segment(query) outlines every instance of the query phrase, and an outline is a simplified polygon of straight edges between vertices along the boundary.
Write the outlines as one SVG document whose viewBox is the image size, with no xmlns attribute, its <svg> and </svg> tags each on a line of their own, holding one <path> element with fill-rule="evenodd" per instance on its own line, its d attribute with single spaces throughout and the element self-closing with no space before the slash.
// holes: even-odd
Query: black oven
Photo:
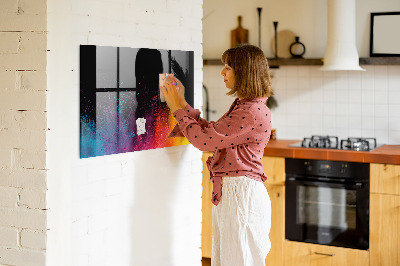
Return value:
<svg viewBox="0 0 400 266">
<path fill-rule="evenodd" d="M 367 250 L 369 245 L 369 164 L 365 163 L 298 159 L 291 159 L 287 158 L 285 162 L 286 175 L 285 232 L 286 239 L 296 241 L 343 247 Z"/>
</svg>

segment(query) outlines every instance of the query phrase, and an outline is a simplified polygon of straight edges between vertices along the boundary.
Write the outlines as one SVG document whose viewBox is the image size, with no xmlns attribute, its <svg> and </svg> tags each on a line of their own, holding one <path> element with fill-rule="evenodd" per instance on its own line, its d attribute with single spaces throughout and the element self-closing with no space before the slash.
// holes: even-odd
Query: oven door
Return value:
<svg viewBox="0 0 400 266">
<path fill-rule="evenodd" d="M 353 183 L 322 181 L 317 179 L 310 181 L 310 178 L 286 177 L 286 205 L 285 212 L 286 218 L 285 229 L 286 239 L 296 241 L 360 249 L 367 250 L 369 245 L 369 187 L 368 183 Z"/>
</svg>

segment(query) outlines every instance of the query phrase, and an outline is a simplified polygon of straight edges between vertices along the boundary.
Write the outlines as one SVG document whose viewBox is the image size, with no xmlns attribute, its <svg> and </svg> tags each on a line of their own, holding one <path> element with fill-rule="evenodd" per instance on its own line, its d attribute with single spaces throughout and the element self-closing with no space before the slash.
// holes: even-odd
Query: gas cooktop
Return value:
<svg viewBox="0 0 400 266">
<path fill-rule="evenodd" d="M 348 137 L 350 138 L 339 140 L 338 136 L 322 136 L 314 135 L 310 137 L 305 137 L 302 142 L 297 143 L 288 145 L 292 147 L 313 148 L 336 149 L 345 150 L 366 151 L 370 151 L 382 145 L 377 145 L 376 138 Z"/>
</svg>

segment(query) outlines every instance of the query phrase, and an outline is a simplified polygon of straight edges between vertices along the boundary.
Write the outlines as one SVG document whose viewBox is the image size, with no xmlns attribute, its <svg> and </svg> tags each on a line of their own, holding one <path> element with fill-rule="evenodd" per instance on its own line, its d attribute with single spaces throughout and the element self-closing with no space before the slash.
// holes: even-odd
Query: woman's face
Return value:
<svg viewBox="0 0 400 266">
<path fill-rule="evenodd" d="M 222 68 L 221 75 L 223 76 L 225 85 L 227 88 L 232 89 L 234 88 L 235 81 L 235 77 L 233 69 L 228 65 L 226 63 L 223 69 Z"/>
</svg>

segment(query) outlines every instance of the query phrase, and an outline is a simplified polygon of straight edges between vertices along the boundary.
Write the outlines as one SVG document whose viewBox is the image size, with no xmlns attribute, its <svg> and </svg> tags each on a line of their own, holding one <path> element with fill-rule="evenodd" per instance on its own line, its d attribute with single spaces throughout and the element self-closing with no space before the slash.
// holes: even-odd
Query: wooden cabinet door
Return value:
<svg viewBox="0 0 400 266">
<path fill-rule="evenodd" d="M 369 266 L 369 255 L 368 251 L 352 249 L 337 247 L 304 243 L 289 241 L 285 241 L 285 261 L 284 265 L 287 266 Z"/>
<path fill-rule="evenodd" d="M 284 221 L 285 215 L 284 209 L 285 211 L 285 193 L 284 195 L 285 190 L 284 186 L 277 186 L 265 184 L 271 201 L 271 206 L 272 210 L 271 215 L 271 230 L 269 236 L 271 243 L 271 249 L 268 254 L 266 258 L 266 266 L 272 266 L 283 265 L 284 236 L 285 232 L 285 225 Z"/>
<path fill-rule="evenodd" d="M 210 177 L 208 169 L 206 165 L 206 162 L 209 156 L 212 156 L 213 153 L 209 152 L 205 152 L 202 157 L 203 165 L 203 179 L 202 184 L 203 188 L 202 197 L 202 240 L 201 239 L 202 245 L 202 257 L 211 258 L 212 250 L 212 207 L 213 205 L 211 201 L 212 191 L 212 184 L 210 180 Z"/>
<path fill-rule="evenodd" d="M 370 163 L 370 189 L 371 193 L 379 193 L 396 195 L 400 195 L 400 165 L 380 164 L 374 164 Z"/>
<path fill-rule="evenodd" d="M 400 196 L 394 195 L 371 194 L 370 199 L 370 256 L 371 266 L 385 266 L 400 265 Z"/>
<path fill-rule="evenodd" d="M 285 183 L 285 158 L 281 157 L 277 157 L 263 156 L 261 163 L 262 161 L 264 171 L 268 178 L 267 179 L 265 183 L 267 184 L 280 185 L 284 185 Z"/>
</svg>

